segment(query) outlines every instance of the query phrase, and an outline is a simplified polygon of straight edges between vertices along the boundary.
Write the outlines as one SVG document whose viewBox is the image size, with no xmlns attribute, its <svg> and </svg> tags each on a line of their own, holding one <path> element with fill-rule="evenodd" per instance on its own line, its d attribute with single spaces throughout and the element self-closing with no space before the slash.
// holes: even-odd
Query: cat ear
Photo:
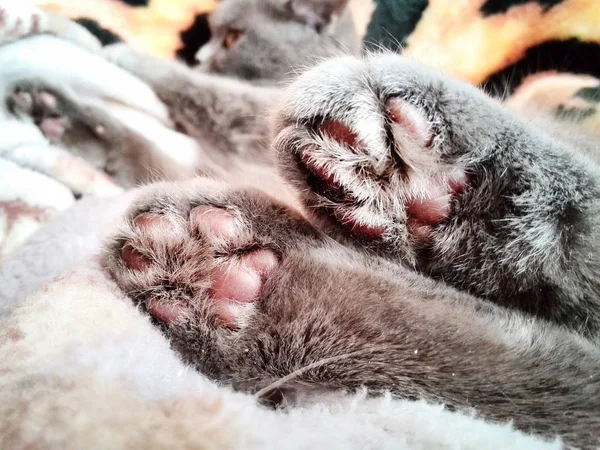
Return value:
<svg viewBox="0 0 600 450">
<path fill-rule="evenodd" d="M 349 0 L 289 0 L 289 6 L 295 18 L 314 28 L 319 32 L 327 31 L 330 27 L 334 25 L 338 17 L 344 12 Z"/>
</svg>

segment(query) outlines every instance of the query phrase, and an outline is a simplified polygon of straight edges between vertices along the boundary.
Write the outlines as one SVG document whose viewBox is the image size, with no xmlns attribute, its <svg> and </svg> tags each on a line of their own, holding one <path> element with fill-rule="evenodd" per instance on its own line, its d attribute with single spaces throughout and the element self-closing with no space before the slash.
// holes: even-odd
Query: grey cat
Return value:
<svg viewBox="0 0 600 450">
<path fill-rule="evenodd" d="M 356 55 L 360 50 L 360 42 L 357 36 L 347 0 L 226 0 L 221 2 L 215 12 L 210 16 L 211 40 L 201 48 L 197 55 L 200 70 L 243 79 L 255 83 L 273 85 L 283 80 L 295 77 L 296 71 L 314 65 L 316 61 L 339 54 L 340 50 Z"/>
<path fill-rule="evenodd" d="M 195 72 L 181 65 L 153 60 L 121 46 L 107 50 L 107 57 L 149 83 L 170 109 L 178 128 L 212 149 L 200 170 L 214 179 L 151 186 L 132 208 L 127 225 L 107 248 L 106 265 L 123 290 L 148 311 L 186 361 L 209 375 L 273 402 L 293 399 L 321 389 L 352 389 L 364 386 L 375 392 L 389 390 L 398 396 L 442 402 L 455 409 L 472 409 L 491 420 L 512 420 L 519 429 L 549 436 L 560 435 L 570 444 L 588 448 L 600 444 L 599 319 L 599 289 L 597 140 L 580 134 L 574 137 L 551 120 L 528 123 L 476 90 L 394 55 L 334 59 L 302 75 L 283 93 L 272 81 L 294 76 L 289 67 L 307 65 L 316 54 L 324 58 L 340 51 L 333 34 L 345 11 L 345 3 L 306 1 L 247 3 L 242 15 L 238 0 L 224 0 L 213 17 L 215 49 L 200 51 L 204 69 L 245 77 L 253 82 Z M 301 41 L 266 31 L 270 24 L 284 24 L 324 44 L 298 56 L 288 48 L 296 63 L 266 56 L 280 54 L 269 46 Z M 253 190 L 232 186 L 240 173 L 262 170 L 250 185 L 270 184 L 267 189 L 277 200 Z M 266 114 L 277 101 L 280 105 L 273 121 L 274 141 L 270 141 Z M 290 197 L 273 172 L 276 163 L 294 193 Z M 247 52 L 265 56 L 257 66 Z M 244 23 L 243 14 L 256 18 Z"/>
<path fill-rule="evenodd" d="M 122 186 L 129 187 L 154 180 L 159 172 L 162 179 L 175 180 L 189 178 L 195 172 L 191 169 L 183 167 L 156 149 L 151 141 L 120 122 L 97 106 L 83 103 L 67 90 L 47 82 L 42 78 L 17 81 L 10 86 L 6 104 L 8 111 L 18 117 L 31 120 L 36 124 L 51 143 L 64 147 L 71 153 L 85 160 L 95 168 L 106 173 Z"/>
<path fill-rule="evenodd" d="M 274 120 L 274 146 L 283 175 L 295 188 L 308 217 L 258 192 L 204 179 L 185 184 L 151 186 L 132 208 L 127 225 L 107 248 L 106 265 L 121 288 L 148 311 L 186 361 L 214 378 L 272 401 L 289 401 L 322 389 L 352 389 L 364 386 L 377 393 L 386 389 L 403 398 L 423 398 L 465 411 L 473 408 L 486 419 L 513 422 L 518 429 L 548 436 L 560 435 L 568 444 L 589 448 L 600 445 L 599 266 L 597 140 L 576 138 L 567 143 L 525 121 L 479 91 L 396 55 L 375 55 L 360 59 L 349 57 L 335 58 L 300 76 L 285 92 Z"/>
<path fill-rule="evenodd" d="M 175 180 L 189 177 L 191 169 L 198 174 L 216 176 L 222 179 L 236 179 L 252 165 L 263 171 L 274 166 L 274 159 L 269 151 L 269 130 L 266 117 L 279 92 L 278 84 L 294 78 L 297 72 L 319 61 L 344 52 L 359 54 L 360 44 L 346 0 L 223 0 L 210 18 L 213 38 L 198 52 L 199 66 L 193 70 L 178 62 L 155 60 L 132 50 L 123 44 L 109 46 L 103 51 L 104 56 L 149 84 L 169 109 L 176 129 L 197 140 L 201 148 L 211 149 L 202 153 L 198 167 L 183 167 L 161 155 L 145 137 L 124 126 L 94 106 L 78 103 L 63 87 L 49 84 L 40 79 L 24 81 L 15 85 L 7 100 L 14 114 L 30 114 L 52 141 L 73 151 L 79 149 L 78 154 L 109 174 L 125 187 L 156 180 L 158 173 L 165 179 Z M 52 107 L 38 100 L 49 95 L 55 98 Z"/>
</svg>

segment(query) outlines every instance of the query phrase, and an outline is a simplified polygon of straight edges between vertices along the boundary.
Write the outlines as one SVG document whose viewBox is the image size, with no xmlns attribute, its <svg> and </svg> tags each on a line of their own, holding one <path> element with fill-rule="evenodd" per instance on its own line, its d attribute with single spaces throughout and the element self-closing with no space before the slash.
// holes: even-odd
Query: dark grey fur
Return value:
<svg viewBox="0 0 600 450">
<path fill-rule="evenodd" d="M 210 18 L 212 39 L 198 52 L 197 57 L 200 63 L 200 69 L 210 72 L 244 79 L 254 83 L 271 84 L 290 78 L 295 78 L 297 71 L 314 65 L 321 60 L 339 54 L 340 50 L 354 54 L 360 50 L 360 42 L 355 31 L 347 0 L 223 0 Z M 240 36 L 235 45 L 228 49 L 224 44 L 228 33 L 233 30 L 238 31 Z"/>
<path fill-rule="evenodd" d="M 107 249 L 106 264 L 121 287 L 141 306 L 154 299 L 188 305 L 186 318 L 161 325 L 183 358 L 214 378 L 274 401 L 277 394 L 290 398 L 318 388 L 388 390 L 401 397 L 429 399 L 463 411 L 473 408 L 488 420 L 513 421 L 519 429 L 551 437 L 558 434 L 571 444 L 588 448 L 600 445 L 599 254 L 597 141 L 581 135 L 574 139 L 553 121 L 542 121 L 544 129 L 535 128 L 475 89 L 446 78 L 399 57 L 382 56 L 336 59 L 302 75 L 285 95 L 275 121 L 275 147 L 282 171 L 302 200 L 311 221 L 259 193 L 202 180 L 186 185 L 160 184 L 150 188 L 131 210 L 128 224 Z M 270 151 L 265 115 L 281 93 L 275 84 L 315 61 L 338 53 L 341 47 L 356 50 L 345 33 L 348 16 L 344 2 L 224 0 L 211 20 L 215 37 L 200 54 L 204 69 L 244 79 L 238 80 L 193 71 L 176 63 L 155 61 L 121 46 L 106 50 L 107 57 L 150 84 L 169 109 L 178 127 L 210 150 L 197 170 L 228 180 L 251 164 L 267 169 L 257 183 L 274 182 L 270 171 L 276 156 Z M 264 283 L 261 298 L 248 306 L 242 327 L 235 330 L 219 327 L 209 286 L 212 270 L 255 248 L 270 248 L 280 256 L 280 264 Z M 434 227 L 427 242 L 415 240 L 407 226 L 406 193 L 416 190 L 407 176 L 407 152 L 427 154 L 422 180 L 458 167 L 469 175 L 469 187 L 453 198 L 449 216 Z M 65 144 L 77 147 L 84 141 L 102 142 L 99 161 L 108 161 L 101 152 L 121 149 L 123 179 L 130 183 L 149 179 L 145 174 L 126 175 L 134 167 L 156 164 L 151 170 L 160 173 L 163 163 L 152 158 L 152 144 L 119 132 L 114 123 L 102 125 L 109 133 L 99 136 L 95 129 L 102 116 L 77 104 L 52 86 L 28 85 L 33 97 L 39 89 L 55 94 L 71 127 L 64 133 Z M 432 148 L 416 148 L 393 126 L 385 106 L 390 97 L 400 98 L 426 118 L 434 135 Z M 190 209 L 203 203 L 234 212 L 246 233 L 225 244 L 189 222 Z M 332 208 L 359 215 L 363 224 L 385 225 L 383 239 L 368 242 L 355 237 L 331 215 Z M 366 153 L 359 155 L 319 131 L 319 125 L 333 119 L 344 123 L 365 142 Z M 308 148 L 335 179 L 336 195 L 312 183 L 300 160 Z M 148 211 L 170 218 L 176 233 L 155 232 L 134 225 L 133 218 Z M 126 244 L 153 263 L 147 271 L 129 269 L 121 257 Z M 234 45 L 226 51 L 222 44 L 229 29 L 240 32 Z M 125 141 L 138 143 L 129 151 Z"/>
<path fill-rule="evenodd" d="M 276 382 L 262 394 L 270 400 L 282 395 L 287 399 L 308 394 L 315 388 L 350 389 L 365 386 L 374 392 L 389 390 L 404 398 L 423 398 L 463 410 L 475 409 L 482 417 L 497 421 L 513 421 L 518 429 L 551 437 L 559 434 L 569 443 L 589 447 L 600 442 L 600 383 L 598 376 L 600 349 L 576 334 L 462 293 L 389 262 L 330 240 L 294 213 L 256 192 L 229 189 L 213 182 L 198 181 L 184 186 L 157 185 L 150 189 L 130 213 L 131 220 L 140 212 L 163 213 L 186 231 L 174 237 L 143 232 L 133 225 L 116 237 L 107 255 L 107 264 L 119 285 L 141 305 L 150 299 L 188 304 L 190 312 L 188 319 L 161 326 L 182 358 L 213 378 L 252 393 Z M 255 304 L 245 326 L 237 331 L 218 326 L 208 285 L 212 269 L 257 246 L 274 249 L 281 256 L 281 264 L 265 282 L 261 298 Z M 228 243 L 225 251 L 221 243 L 186 223 L 191 207 L 207 204 L 233 211 L 249 232 L 242 239 Z M 135 272 L 125 267 L 119 253 L 125 243 L 148 255 L 155 264 L 146 272 Z M 289 380 L 279 385 L 276 381 L 295 373 Z"/>
<path fill-rule="evenodd" d="M 183 358 L 211 377 L 272 399 L 274 391 L 291 398 L 315 388 L 389 390 L 403 398 L 426 398 L 464 411 L 473 408 L 484 417 L 498 421 L 513 420 L 516 428 L 550 437 L 559 434 L 567 443 L 588 449 L 600 445 L 600 351 L 597 340 L 600 323 L 599 288 L 598 175 L 595 157 L 596 140 L 579 138 L 568 143 L 555 138 L 562 133 L 535 128 L 477 90 L 393 54 L 358 58 L 334 59 L 304 74 L 288 89 L 276 118 L 276 148 L 284 175 L 294 184 L 314 224 L 261 194 L 202 180 L 186 185 L 155 185 L 131 209 L 128 226 L 114 239 L 107 252 L 107 266 L 121 287 L 143 306 L 151 299 L 187 304 L 189 312 L 183 319 L 161 325 Z M 433 229 L 432 239 L 422 246 L 410 236 L 402 198 L 412 188 L 403 176 L 403 150 L 430 152 L 425 176 L 459 167 L 470 175 L 469 187 L 453 198 L 450 215 Z M 280 266 L 266 279 L 260 299 L 254 303 L 239 330 L 218 326 L 209 289 L 211 271 L 240 254 L 261 247 L 274 250 L 281 258 Z M 325 165 L 345 194 L 333 196 L 310 185 L 306 170 L 298 163 L 301 153 L 312 148 L 317 158 L 333 154 L 352 160 L 354 152 L 321 134 L 317 125 L 327 120 L 340 120 L 366 141 L 367 154 L 359 157 L 361 171 L 346 171 L 332 158 Z M 432 148 L 409 148 L 397 129 L 391 129 L 385 106 L 390 97 L 402 97 L 426 118 L 434 134 Z M 206 204 L 234 212 L 246 232 L 226 244 L 188 222 L 191 208 Z M 383 239 L 369 243 L 352 236 L 324 207 L 341 207 L 349 213 L 366 208 L 365 219 L 387 226 Z M 154 233 L 133 224 L 133 218 L 144 212 L 166 215 L 178 231 L 172 234 Z M 153 263 L 147 271 L 128 270 L 120 255 L 126 243 Z"/>
</svg>

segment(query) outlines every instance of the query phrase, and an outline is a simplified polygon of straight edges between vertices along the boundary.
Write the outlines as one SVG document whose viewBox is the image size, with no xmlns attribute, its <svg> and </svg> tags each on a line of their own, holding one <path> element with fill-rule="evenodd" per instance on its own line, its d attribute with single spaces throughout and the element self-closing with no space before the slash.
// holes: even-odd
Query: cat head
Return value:
<svg viewBox="0 0 600 450">
<path fill-rule="evenodd" d="M 273 82 L 285 79 L 293 74 L 294 70 L 313 65 L 321 59 L 345 52 L 356 53 L 360 50 L 360 42 L 356 32 L 348 4 L 348 0 L 221 0 L 217 8 L 209 18 L 212 39 L 200 49 L 196 56 L 200 70 L 232 76 L 255 82 Z"/>
</svg>

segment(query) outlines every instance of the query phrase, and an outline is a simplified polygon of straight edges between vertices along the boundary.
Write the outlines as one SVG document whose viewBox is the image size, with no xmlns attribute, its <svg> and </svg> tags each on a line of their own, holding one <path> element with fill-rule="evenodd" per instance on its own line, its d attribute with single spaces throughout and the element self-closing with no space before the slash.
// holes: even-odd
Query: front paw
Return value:
<svg viewBox="0 0 600 450">
<path fill-rule="evenodd" d="M 453 111 L 468 104 L 485 110 L 489 102 L 476 96 L 459 102 L 459 96 L 445 85 L 443 80 L 417 64 L 395 56 L 381 56 L 363 60 L 345 58 L 333 60 L 303 75 L 289 90 L 278 117 L 278 134 L 275 143 L 284 170 L 302 194 L 307 209 L 328 226 L 369 246 L 386 249 L 414 261 L 415 249 L 429 244 L 436 228 L 450 220 L 458 199 L 469 188 L 475 165 L 486 157 L 483 151 L 475 156 L 455 130 L 460 130 L 469 135 L 478 133 L 481 146 L 493 142 L 492 134 L 497 125 L 478 127 Z"/>
<path fill-rule="evenodd" d="M 594 172 L 568 148 L 530 126 L 473 87 L 451 79 L 398 55 L 378 55 L 360 59 L 347 57 L 331 60 L 303 74 L 288 90 L 277 117 L 275 146 L 286 178 L 294 184 L 306 208 L 327 232 L 346 242 L 354 242 L 480 296 L 531 311 L 545 315 L 564 314 L 564 306 L 556 307 L 557 299 L 579 294 L 561 292 L 566 258 L 575 253 L 564 244 L 578 239 L 572 221 L 585 219 L 597 190 Z"/>
<path fill-rule="evenodd" d="M 37 125 L 44 135 L 50 142 L 55 144 L 60 143 L 65 132 L 72 125 L 66 109 L 65 98 L 58 90 L 46 85 L 42 82 L 36 81 L 26 81 L 18 83 L 12 87 L 12 91 L 7 95 L 6 102 L 8 109 L 13 115 L 25 120 L 31 120 Z"/>
</svg>

